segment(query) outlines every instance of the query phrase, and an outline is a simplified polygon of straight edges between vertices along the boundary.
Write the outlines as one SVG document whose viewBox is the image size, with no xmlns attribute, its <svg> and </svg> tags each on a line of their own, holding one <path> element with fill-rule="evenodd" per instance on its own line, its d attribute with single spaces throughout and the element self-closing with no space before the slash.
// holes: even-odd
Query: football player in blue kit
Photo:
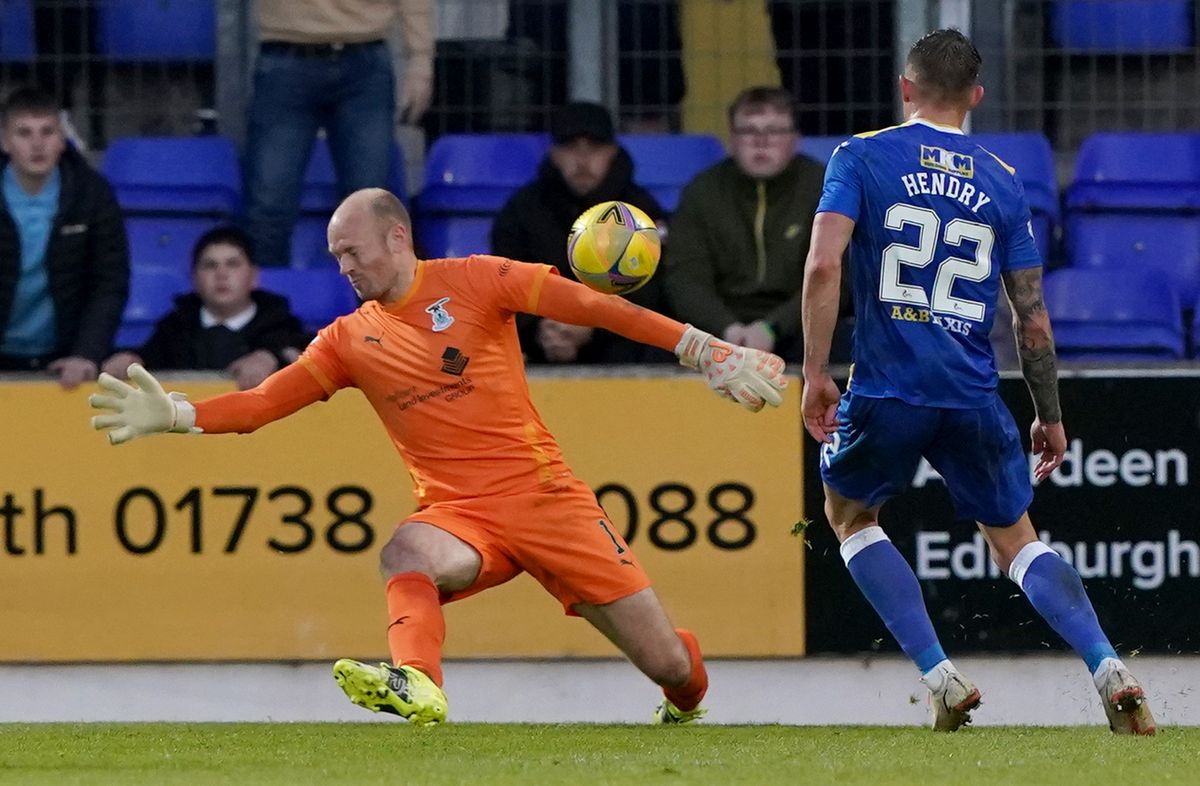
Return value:
<svg viewBox="0 0 1200 786">
<path fill-rule="evenodd" d="M 802 312 L 805 339 L 803 413 L 806 429 L 822 444 L 820 465 L 826 499 L 825 510 L 853 579 L 919 671 L 931 694 L 934 729 L 952 731 L 967 723 L 981 693 L 948 659 L 932 627 L 915 573 L 877 523 L 881 505 L 906 489 L 922 456 L 943 476 L 959 515 L 977 521 L 996 563 L 1024 592 L 1034 607 L 1088 665 L 1114 733 L 1153 734 L 1156 726 L 1141 687 L 1117 655 L 1101 627 L 1076 570 L 1038 539 L 1027 512 L 1033 494 L 1029 468 L 1016 424 L 997 394 L 997 371 L 988 339 L 1001 281 L 1011 303 L 1021 365 L 1037 413 L 1031 429 L 1035 478 L 1043 480 L 1061 463 L 1067 444 L 1058 397 L 1055 347 L 1042 292 L 1042 263 L 1033 241 L 1028 204 L 1014 170 L 962 132 L 963 121 L 985 92 L 978 82 L 981 59 L 974 45 L 958 30 L 944 29 L 928 33 L 911 48 L 899 86 L 906 121 L 901 125 L 852 137 L 838 148 L 829 163 L 806 265 Z M 829 350 L 838 307 L 842 257 L 847 245 L 856 318 L 851 379 L 843 395 L 829 373 Z"/>
</svg>

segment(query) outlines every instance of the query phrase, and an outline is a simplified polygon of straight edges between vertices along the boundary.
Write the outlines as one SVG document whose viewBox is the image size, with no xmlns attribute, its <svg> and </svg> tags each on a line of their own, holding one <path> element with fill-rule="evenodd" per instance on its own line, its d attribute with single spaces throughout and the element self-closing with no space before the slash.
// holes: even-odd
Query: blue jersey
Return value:
<svg viewBox="0 0 1200 786">
<path fill-rule="evenodd" d="M 829 162 L 819 210 L 844 214 L 857 222 L 851 240 L 850 271 L 856 318 L 851 389 L 857 395 L 876 398 L 897 398 L 914 405 L 962 409 L 989 406 L 994 396 L 998 377 L 988 335 L 992 327 L 1002 271 L 1042 265 L 1033 239 L 1029 210 L 1022 187 L 1013 169 L 957 130 L 914 119 L 902 125 L 853 137 L 840 145 Z"/>
</svg>

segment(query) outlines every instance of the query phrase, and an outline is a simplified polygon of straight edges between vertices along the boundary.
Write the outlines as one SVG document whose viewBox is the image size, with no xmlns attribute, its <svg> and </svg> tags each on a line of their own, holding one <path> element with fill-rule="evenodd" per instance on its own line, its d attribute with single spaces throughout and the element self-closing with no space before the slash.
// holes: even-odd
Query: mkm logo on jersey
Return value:
<svg viewBox="0 0 1200 786">
<path fill-rule="evenodd" d="M 948 150 L 936 146 L 921 145 L 920 164 L 924 167 L 968 178 L 973 178 L 974 170 L 974 163 L 973 156 Z"/>
</svg>

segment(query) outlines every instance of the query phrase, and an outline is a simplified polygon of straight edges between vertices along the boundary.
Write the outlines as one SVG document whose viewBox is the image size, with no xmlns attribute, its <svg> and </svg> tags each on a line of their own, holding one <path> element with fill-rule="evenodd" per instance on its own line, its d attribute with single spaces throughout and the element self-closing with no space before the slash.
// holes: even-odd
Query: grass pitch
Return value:
<svg viewBox="0 0 1200 786">
<path fill-rule="evenodd" d="M 653 727 L 649 726 L 452 724 L 430 729 L 388 724 L 0 724 L 0 784 L 77 784 L 166 785 L 179 784 L 362 784 L 413 785 L 569 784 L 822 784 L 888 786 L 895 784 L 1010 784 L 1018 786 L 1120 783 L 1147 784 L 1200 784 L 1200 728 L 1164 728 L 1156 738 L 1115 738 L 1104 728 L 983 727 L 940 736 L 925 729 L 868 727 Z"/>
</svg>

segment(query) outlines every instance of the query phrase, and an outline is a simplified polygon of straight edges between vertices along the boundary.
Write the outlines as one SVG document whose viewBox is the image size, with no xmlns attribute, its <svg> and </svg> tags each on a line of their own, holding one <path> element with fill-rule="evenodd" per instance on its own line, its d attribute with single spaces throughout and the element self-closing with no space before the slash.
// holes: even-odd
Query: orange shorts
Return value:
<svg viewBox="0 0 1200 786">
<path fill-rule="evenodd" d="M 473 585 L 463 590 L 443 595 L 442 603 L 455 601 L 503 583 L 526 571 L 562 603 L 567 614 L 574 614 L 571 607 L 578 603 L 602 605 L 624 598 L 650 586 L 650 580 L 619 532 L 614 528 L 589 487 L 578 479 L 570 479 L 554 490 L 433 504 L 415 513 L 399 526 L 420 521 L 438 527 L 472 546 L 482 557 L 482 567 Z"/>
</svg>

